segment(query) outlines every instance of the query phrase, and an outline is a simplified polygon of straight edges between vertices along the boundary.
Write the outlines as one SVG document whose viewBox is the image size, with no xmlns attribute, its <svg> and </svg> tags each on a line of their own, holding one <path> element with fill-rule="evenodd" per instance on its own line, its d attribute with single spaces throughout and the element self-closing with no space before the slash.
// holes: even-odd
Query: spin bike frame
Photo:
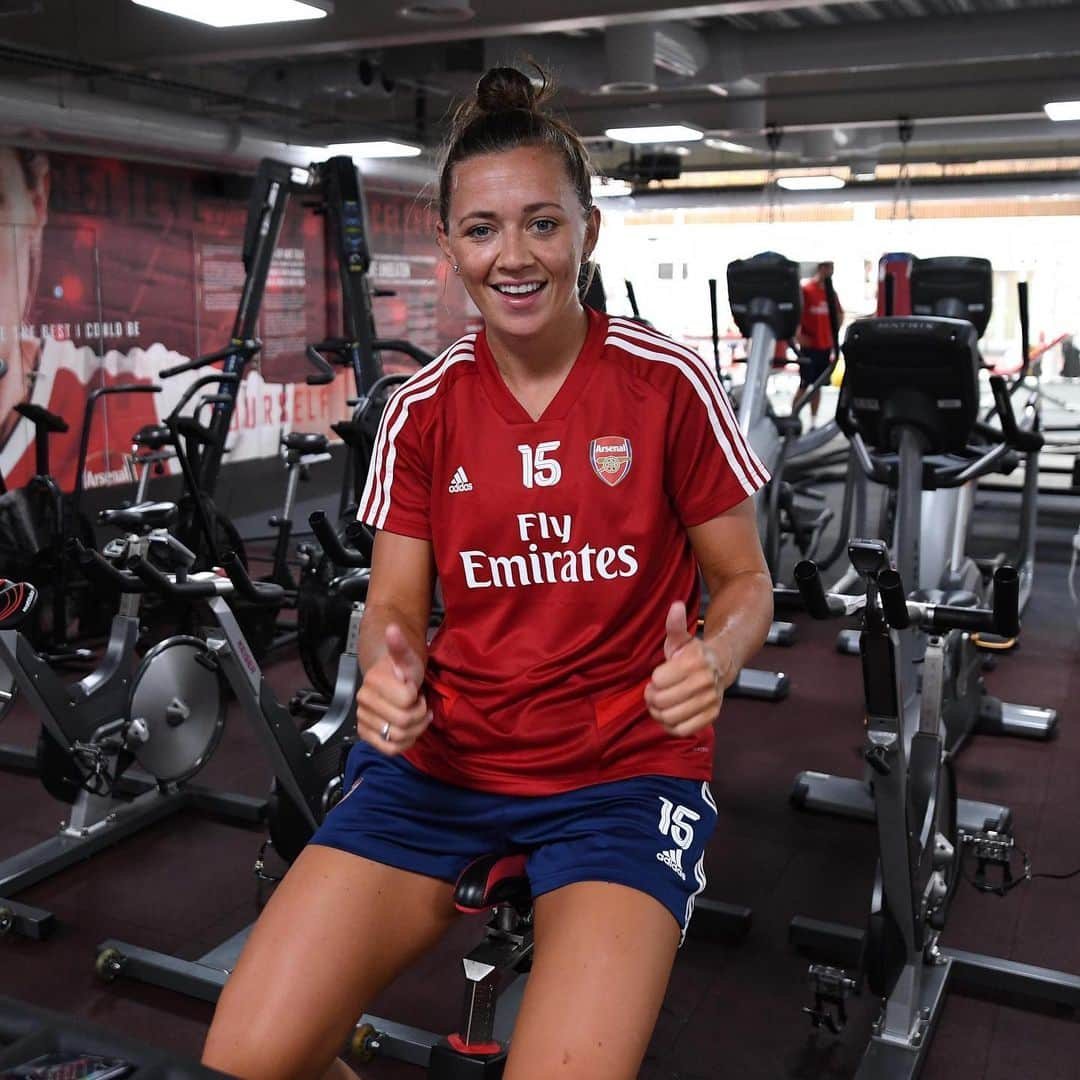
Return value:
<svg viewBox="0 0 1080 1080">
<path fill-rule="evenodd" d="M 1080 977 L 989 956 L 942 948 L 939 943 L 953 892 L 960 877 L 960 843 L 965 841 L 962 828 L 957 832 L 957 801 L 944 716 L 948 688 L 950 647 L 956 639 L 978 631 L 1014 636 L 1019 632 L 1018 606 L 1019 580 L 1016 569 L 1004 565 L 995 572 L 993 610 L 908 601 L 900 572 L 891 569 L 884 542 L 853 540 L 848 548 L 853 565 L 866 582 L 866 597 L 825 595 L 815 564 L 803 561 L 796 569 L 796 580 L 807 610 L 816 618 L 847 615 L 865 606 L 860 642 L 866 713 L 865 758 L 874 773 L 873 795 L 879 842 L 879 871 L 871 910 L 877 919 L 890 919 L 903 944 L 903 961 L 894 974 L 885 971 L 886 955 L 867 957 L 890 985 L 872 988 L 882 994 L 882 1006 L 856 1076 L 858 1080 L 910 1080 L 920 1072 L 952 978 L 976 990 L 1018 995 L 1076 1008 L 1080 1003 Z M 868 939 L 846 927 L 796 916 L 789 931 L 792 943 L 816 954 L 842 955 L 848 967 L 864 966 L 863 949 L 887 951 L 882 930 Z M 839 1033 L 846 1019 L 845 1001 L 860 981 L 844 969 L 813 964 L 810 971 L 817 998 L 810 1013 L 815 1023 Z M 912 642 L 927 634 L 923 657 L 921 689 L 915 685 Z M 992 836 L 975 839 L 994 843 Z"/>
<path fill-rule="evenodd" d="M 259 822 L 265 812 L 265 802 L 185 783 L 163 783 L 141 771 L 131 769 L 118 778 L 109 794 L 96 794 L 80 789 L 68 817 L 54 836 L 0 863 L 0 933 L 11 931 L 26 937 L 44 939 L 55 929 L 55 918 L 49 911 L 6 899 L 173 813 L 190 807 L 211 812 L 249 825 Z M 106 561 L 99 556 L 84 567 L 88 573 L 100 572 L 123 589 L 119 612 L 113 619 L 106 649 L 98 668 L 73 685 L 61 680 L 17 629 L 0 629 L 0 662 L 10 670 L 19 689 L 46 730 L 63 751 L 73 756 L 77 747 L 96 746 L 121 736 L 128 716 L 129 695 L 136 661 L 135 646 L 139 631 L 139 595 L 144 589 L 141 582 L 126 580 Z M 147 549 L 153 537 L 135 538 L 133 542 Z M 131 800 L 116 797 L 121 794 L 136 796 Z"/>
</svg>

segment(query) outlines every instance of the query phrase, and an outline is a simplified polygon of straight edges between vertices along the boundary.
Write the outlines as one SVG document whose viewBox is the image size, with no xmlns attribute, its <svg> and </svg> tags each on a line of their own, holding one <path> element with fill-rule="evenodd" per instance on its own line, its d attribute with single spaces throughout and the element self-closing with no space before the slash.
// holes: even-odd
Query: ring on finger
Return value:
<svg viewBox="0 0 1080 1080">
<path fill-rule="evenodd" d="M 381 736 L 384 741 L 389 742 L 391 741 L 391 725 L 389 721 L 387 721 L 381 730 Z"/>
</svg>

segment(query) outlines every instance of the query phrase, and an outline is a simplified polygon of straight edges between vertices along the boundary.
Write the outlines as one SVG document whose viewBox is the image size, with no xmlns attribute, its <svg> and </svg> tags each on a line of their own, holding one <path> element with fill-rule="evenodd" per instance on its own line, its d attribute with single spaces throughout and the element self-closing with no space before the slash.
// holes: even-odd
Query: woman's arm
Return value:
<svg viewBox="0 0 1080 1080">
<path fill-rule="evenodd" d="M 358 736 L 386 754 L 397 754 L 413 745 L 432 718 L 422 691 L 427 653 L 426 637 L 435 573 L 431 542 L 380 530 L 375 538 L 370 585 L 359 635 L 358 660 L 365 677 L 356 696 Z"/>
<path fill-rule="evenodd" d="M 427 654 L 427 630 L 430 617 L 435 574 L 432 546 L 429 541 L 383 531 L 378 531 L 374 543 L 370 583 L 359 638 L 358 651 L 361 670 L 369 671 L 386 651 L 385 630 L 390 623 L 398 625 L 418 658 L 424 662 Z"/>
<path fill-rule="evenodd" d="M 761 549 L 752 499 L 747 499 L 725 513 L 687 530 L 711 597 L 705 616 L 703 640 L 692 636 L 686 629 L 686 611 L 683 602 L 672 603 L 666 624 L 665 661 L 655 669 L 644 696 L 651 715 L 674 736 L 689 736 L 717 720 L 725 692 L 745 663 L 764 643 L 773 614 L 772 584 Z"/>
<path fill-rule="evenodd" d="M 704 617 L 704 645 L 717 651 L 718 656 L 730 658 L 724 677 L 724 690 L 735 678 L 739 671 L 764 643 L 773 617 L 772 581 L 761 548 L 753 499 L 748 498 L 724 514 L 687 530 L 708 588 L 710 602 Z"/>
</svg>

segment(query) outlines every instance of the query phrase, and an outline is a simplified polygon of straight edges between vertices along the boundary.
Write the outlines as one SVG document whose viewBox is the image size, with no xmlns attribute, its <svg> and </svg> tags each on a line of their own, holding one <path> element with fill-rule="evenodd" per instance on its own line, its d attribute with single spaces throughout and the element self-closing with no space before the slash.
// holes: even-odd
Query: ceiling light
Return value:
<svg viewBox="0 0 1080 1080">
<path fill-rule="evenodd" d="M 326 157 L 347 156 L 354 158 L 379 158 L 412 157 L 418 156 L 423 152 L 421 147 L 394 141 L 388 140 L 336 144 L 328 145 L 322 152 Z"/>
<path fill-rule="evenodd" d="M 1074 100 L 1072 101 L 1059 101 L 1046 103 L 1043 108 L 1051 121 L 1063 121 L 1080 120 L 1080 101 Z"/>
<path fill-rule="evenodd" d="M 683 141 L 695 141 L 703 139 L 703 132 L 691 127 L 675 124 L 643 127 L 609 128 L 605 130 L 606 136 L 613 140 L 636 144 L 669 143 Z"/>
<path fill-rule="evenodd" d="M 467 0 L 418 0 L 401 6 L 398 10 L 399 15 L 419 21 L 438 22 L 445 23 L 467 21 L 475 17 L 475 13 Z"/>
<path fill-rule="evenodd" d="M 756 152 L 753 147 L 719 138 L 705 138 L 704 143 L 707 147 L 732 153 L 745 154 L 750 154 Z"/>
<path fill-rule="evenodd" d="M 331 0 L 133 0 L 136 4 L 168 14 L 198 21 L 217 28 L 325 18 L 334 9 Z"/>
<path fill-rule="evenodd" d="M 594 176 L 591 180 L 591 192 L 594 198 L 601 197 L 609 197 L 626 196 L 632 194 L 633 188 L 629 181 L 603 176 Z"/>
<path fill-rule="evenodd" d="M 876 170 L 868 170 L 866 171 L 857 171 L 852 174 L 852 179 L 861 182 L 868 182 L 876 180 Z"/>
<path fill-rule="evenodd" d="M 718 96 L 726 97 L 729 96 L 729 91 L 726 85 L 718 83 L 707 83 L 707 89 L 712 93 Z"/>
<path fill-rule="evenodd" d="M 845 181 L 840 177 L 833 175 L 819 175 L 817 176 L 785 176 L 777 179 L 778 186 L 787 190 L 800 191 L 833 190 L 845 187 Z"/>
</svg>

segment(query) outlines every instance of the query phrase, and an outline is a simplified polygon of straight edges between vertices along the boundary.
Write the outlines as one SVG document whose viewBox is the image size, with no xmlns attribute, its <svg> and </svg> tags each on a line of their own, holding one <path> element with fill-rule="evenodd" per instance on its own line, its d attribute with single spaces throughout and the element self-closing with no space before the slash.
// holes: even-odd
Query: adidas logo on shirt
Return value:
<svg viewBox="0 0 1080 1080">
<path fill-rule="evenodd" d="M 684 883 L 686 879 L 682 866 L 682 850 L 677 848 L 665 851 L 658 852 L 656 858 L 675 872 Z"/>
<path fill-rule="evenodd" d="M 468 479 L 466 474 L 464 468 L 459 466 L 455 472 L 448 488 L 449 493 L 459 493 L 473 490 L 473 485 Z"/>
</svg>

